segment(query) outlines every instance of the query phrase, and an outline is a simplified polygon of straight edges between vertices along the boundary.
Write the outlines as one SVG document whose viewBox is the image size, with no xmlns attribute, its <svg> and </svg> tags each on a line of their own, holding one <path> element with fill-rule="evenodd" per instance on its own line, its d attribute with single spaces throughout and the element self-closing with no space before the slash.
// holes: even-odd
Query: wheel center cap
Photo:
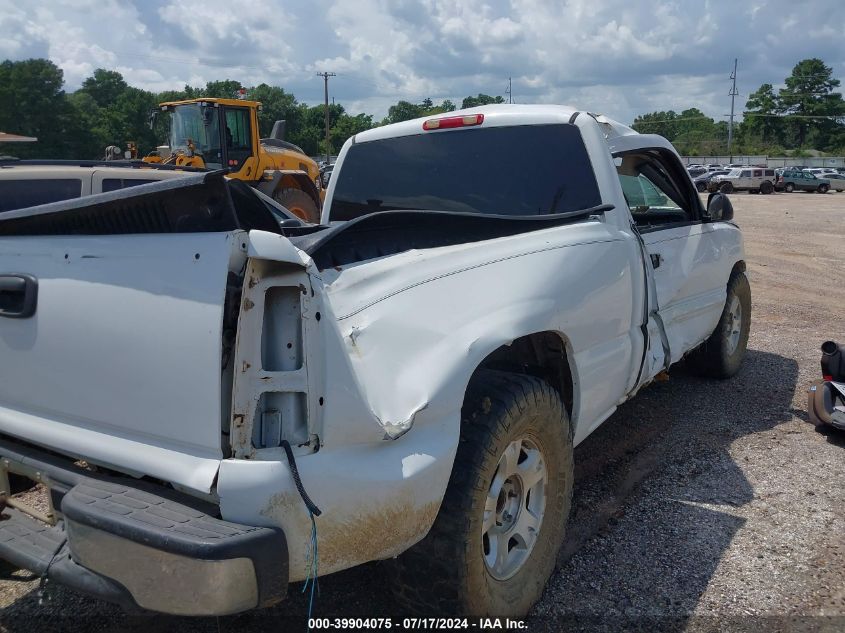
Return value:
<svg viewBox="0 0 845 633">
<path fill-rule="evenodd" d="M 496 522 L 505 532 L 511 529 L 516 522 L 522 505 L 522 485 L 518 476 L 512 476 L 505 481 L 499 494 L 497 502 L 497 511 Z"/>
</svg>

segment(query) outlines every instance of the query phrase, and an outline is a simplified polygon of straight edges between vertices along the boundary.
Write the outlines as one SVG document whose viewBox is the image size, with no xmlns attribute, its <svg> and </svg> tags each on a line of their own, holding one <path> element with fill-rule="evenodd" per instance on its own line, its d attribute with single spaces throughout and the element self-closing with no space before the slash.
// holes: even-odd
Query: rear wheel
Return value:
<svg viewBox="0 0 845 633">
<path fill-rule="evenodd" d="M 706 184 L 702 182 L 698 182 L 700 183 L 696 183 L 696 188 L 698 192 L 702 193 L 706 192 L 707 188 Z"/>
<path fill-rule="evenodd" d="M 284 206 L 296 216 L 308 222 L 315 223 L 319 223 L 320 219 L 320 213 L 318 208 L 313 199 L 305 192 L 299 189 L 287 188 L 279 191 L 274 195 L 274 199 L 280 204 Z"/>
<path fill-rule="evenodd" d="M 570 508 L 573 476 L 573 455 L 568 417 L 557 393 L 543 380 L 519 374 L 482 370 L 472 378 L 462 409 L 461 434 L 449 484 L 430 534 L 392 563 L 393 587 L 402 606 L 422 614 L 523 616 L 539 598 L 554 568 Z"/>
<path fill-rule="evenodd" d="M 722 183 L 719 187 L 719 190 L 721 193 L 728 194 L 732 193 L 734 189 L 733 185 L 729 182 L 724 182 L 726 183 Z"/>
<path fill-rule="evenodd" d="M 761 194 L 767 195 L 772 193 L 774 190 L 774 186 L 770 181 L 766 181 L 761 184 L 760 190 Z"/>
<path fill-rule="evenodd" d="M 820 184 L 818 188 L 818 192 L 824 194 L 826 194 L 829 190 L 829 185 L 825 184 Z"/>
<path fill-rule="evenodd" d="M 793 183 L 786 183 L 785 187 L 784 185 L 784 189 L 787 193 L 791 193 L 793 192 L 795 187 Z"/>
</svg>

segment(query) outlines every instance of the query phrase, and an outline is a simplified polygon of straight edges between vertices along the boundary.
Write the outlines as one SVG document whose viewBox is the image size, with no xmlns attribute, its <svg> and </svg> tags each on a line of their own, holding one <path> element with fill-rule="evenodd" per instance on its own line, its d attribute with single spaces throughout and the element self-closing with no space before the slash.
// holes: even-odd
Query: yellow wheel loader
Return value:
<svg viewBox="0 0 845 633">
<path fill-rule="evenodd" d="M 259 139 L 258 112 L 261 106 L 260 102 L 235 99 L 205 98 L 162 103 L 152 112 L 150 124 L 154 125 L 155 118 L 162 114 L 169 116 L 169 143 L 144 157 L 144 162 L 213 169 L 229 168 L 229 177 L 244 181 L 279 202 L 296 215 L 310 222 L 319 222 L 321 205 L 324 196 L 318 165 L 297 146 L 284 140 L 284 121 L 277 121 L 269 138 Z"/>
</svg>

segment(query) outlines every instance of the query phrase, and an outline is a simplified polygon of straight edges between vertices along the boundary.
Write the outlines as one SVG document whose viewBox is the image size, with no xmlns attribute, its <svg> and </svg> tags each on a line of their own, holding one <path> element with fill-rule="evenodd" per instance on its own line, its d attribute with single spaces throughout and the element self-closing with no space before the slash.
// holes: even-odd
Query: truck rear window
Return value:
<svg viewBox="0 0 845 633">
<path fill-rule="evenodd" d="M 83 182 L 79 179 L 38 179 L 0 180 L 0 212 L 18 209 L 80 197 Z"/>
<path fill-rule="evenodd" d="M 580 132 L 574 125 L 557 124 L 482 128 L 434 132 L 360 143 L 350 147 L 339 171 L 331 204 L 330 220 L 349 220 L 372 212 L 401 209 L 429 210 L 519 216 L 534 216 L 580 210 L 602 204 L 600 194 Z"/>
</svg>

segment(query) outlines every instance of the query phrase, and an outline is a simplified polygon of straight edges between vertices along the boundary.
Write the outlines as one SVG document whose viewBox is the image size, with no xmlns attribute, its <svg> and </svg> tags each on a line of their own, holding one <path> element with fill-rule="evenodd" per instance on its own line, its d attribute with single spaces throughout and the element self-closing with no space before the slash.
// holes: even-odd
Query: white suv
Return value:
<svg viewBox="0 0 845 633">
<path fill-rule="evenodd" d="M 95 162 L 68 163 L 57 161 L 15 161 L 0 161 L 0 212 L 23 208 L 111 191 L 167 179 L 182 177 L 191 173 L 186 171 L 122 166 L 110 166 Z"/>
<path fill-rule="evenodd" d="M 774 169 L 758 167 L 734 168 L 727 174 L 713 177 L 708 184 L 708 191 L 713 192 L 718 191 L 725 193 L 744 190 L 753 193 L 771 194 L 774 190 L 775 174 Z"/>
</svg>

